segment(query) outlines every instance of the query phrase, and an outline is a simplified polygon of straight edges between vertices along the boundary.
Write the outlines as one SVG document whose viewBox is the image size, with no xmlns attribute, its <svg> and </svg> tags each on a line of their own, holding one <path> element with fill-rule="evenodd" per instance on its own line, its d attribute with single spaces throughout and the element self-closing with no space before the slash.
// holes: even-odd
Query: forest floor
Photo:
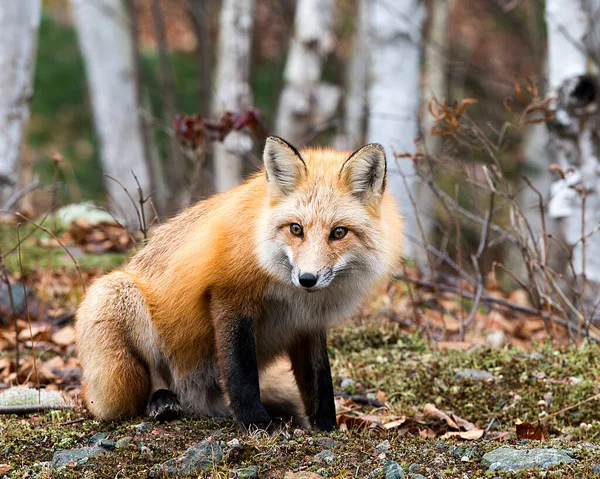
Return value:
<svg viewBox="0 0 600 479">
<path fill-rule="evenodd" d="M 272 436 L 260 431 L 243 435 L 229 418 L 186 417 L 163 424 L 144 417 L 116 423 L 101 423 L 88 416 L 80 402 L 80 372 L 73 345 L 72 313 L 81 295 L 83 283 L 120 263 L 130 245 L 124 235 L 84 225 L 58 236 L 61 242 L 22 230 L 21 262 L 16 253 L 3 257 L 12 285 L 17 321 L 18 341 L 11 321 L 0 327 L 0 411 L 14 384 L 41 386 L 48 397 L 56 390 L 72 409 L 17 415 L 0 415 L 0 477 L 97 478 L 171 477 L 360 478 L 600 477 L 600 349 L 592 340 L 569 345 L 564 332 L 554 328 L 552 337 L 541 318 L 508 310 L 479 307 L 466 334 L 460 336 L 460 324 L 472 305 L 457 294 L 440 294 L 399 281 L 370 300 L 356 317 L 331 329 L 329 343 L 340 430 L 331 434 L 287 428 Z M 0 319 L 12 317 L 7 308 L 8 291 L 5 284 L 0 287 Z M 0 254 L 9 252 L 16 237 L 0 230 Z M 525 304 L 522 294 L 512 292 L 505 300 Z M 27 285 L 27 309 L 19 308 L 24 300 L 22 281 Z M 16 369 L 16 346 L 21 348 Z"/>
</svg>

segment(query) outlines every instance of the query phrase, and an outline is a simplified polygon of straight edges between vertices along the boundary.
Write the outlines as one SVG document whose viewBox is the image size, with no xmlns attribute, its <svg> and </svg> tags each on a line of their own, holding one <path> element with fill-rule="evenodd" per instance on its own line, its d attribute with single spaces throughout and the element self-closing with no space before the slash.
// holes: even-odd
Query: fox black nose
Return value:
<svg viewBox="0 0 600 479">
<path fill-rule="evenodd" d="M 299 276 L 299 281 L 300 285 L 306 288 L 310 288 L 316 285 L 317 281 L 317 277 L 314 275 L 310 273 L 304 273 Z"/>
</svg>

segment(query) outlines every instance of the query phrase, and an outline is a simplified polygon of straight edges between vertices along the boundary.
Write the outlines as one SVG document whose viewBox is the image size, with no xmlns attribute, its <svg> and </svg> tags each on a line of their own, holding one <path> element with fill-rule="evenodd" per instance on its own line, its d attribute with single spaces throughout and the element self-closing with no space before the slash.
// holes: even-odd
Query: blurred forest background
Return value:
<svg viewBox="0 0 600 479">
<path fill-rule="evenodd" d="M 438 292 L 441 284 L 468 296 L 471 303 L 460 323 L 461 336 L 482 303 L 490 302 L 492 287 L 524 291 L 523 307 L 541 315 L 548 333 L 553 318 L 588 335 L 594 335 L 600 288 L 600 243 L 595 233 L 599 226 L 597 105 L 597 0 L 170 0 L 23 0 L 0 8 L 1 56 L 0 89 L 1 93 L 0 202 L 6 223 L 34 221 L 69 204 L 92 201 L 118 222 L 143 233 L 189 204 L 235 185 L 261 166 L 261 150 L 266 134 L 278 134 L 295 145 L 326 145 L 353 150 L 366 142 L 382 142 L 388 154 L 390 186 L 406 218 L 407 269 L 401 277 Z M 5 243 L 3 260 L 16 250 Z"/>
</svg>

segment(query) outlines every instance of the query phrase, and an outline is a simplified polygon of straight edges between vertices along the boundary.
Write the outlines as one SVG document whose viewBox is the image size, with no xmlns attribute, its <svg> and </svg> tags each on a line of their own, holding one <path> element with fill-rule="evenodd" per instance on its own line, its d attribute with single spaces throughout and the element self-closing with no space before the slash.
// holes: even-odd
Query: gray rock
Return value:
<svg viewBox="0 0 600 479">
<path fill-rule="evenodd" d="M 133 437 L 129 436 L 125 436 L 125 437 L 118 439 L 116 443 L 116 448 L 118 449 L 126 447 L 133 439 Z"/>
<path fill-rule="evenodd" d="M 355 381 L 353 379 L 349 378 L 345 378 L 341 381 L 340 387 L 344 390 L 349 389 L 353 389 L 355 385 Z"/>
<path fill-rule="evenodd" d="M 383 475 L 383 468 L 377 468 L 367 475 L 367 479 L 378 479 L 382 477 Z"/>
<path fill-rule="evenodd" d="M 420 474 L 415 474 L 410 476 L 410 479 L 426 479 L 425 476 L 424 476 Z"/>
<path fill-rule="evenodd" d="M 94 444 L 94 445 L 107 438 L 109 433 L 99 432 L 91 436 L 88 440 L 89 443 Z"/>
<path fill-rule="evenodd" d="M 596 474 L 600 475 L 600 464 L 596 465 L 595 464 L 592 468 L 592 469 Z"/>
<path fill-rule="evenodd" d="M 111 440 L 103 439 L 99 441 L 98 441 L 97 445 L 101 447 L 106 449 L 113 450 L 116 448 L 116 442 Z"/>
<path fill-rule="evenodd" d="M 376 445 L 376 449 L 378 453 L 383 453 L 388 451 L 392 448 L 391 447 L 389 440 L 385 440 L 380 443 Z"/>
<path fill-rule="evenodd" d="M 247 466 L 249 467 L 237 469 L 233 471 L 233 479 L 258 479 L 258 470 L 257 466 Z"/>
<path fill-rule="evenodd" d="M 143 422 L 135 426 L 136 433 L 148 432 L 152 430 L 155 427 L 151 424 L 146 422 Z"/>
<path fill-rule="evenodd" d="M 102 455 L 108 452 L 106 449 L 96 446 L 91 447 L 85 447 L 76 449 L 55 451 L 52 460 L 52 468 L 56 468 L 73 463 L 77 467 L 87 463 L 90 458 Z"/>
<path fill-rule="evenodd" d="M 313 457 L 313 460 L 319 464 L 329 464 L 327 465 L 333 464 L 337 456 L 332 451 L 328 450 L 324 450 Z"/>
<path fill-rule="evenodd" d="M 495 381 L 499 379 L 498 377 L 489 372 L 484 370 L 474 369 L 466 369 L 456 372 L 455 378 L 458 380 L 467 378 L 476 381 Z"/>
<path fill-rule="evenodd" d="M 343 442 L 337 441 L 329 437 L 320 437 L 315 440 L 317 444 L 324 448 L 329 449 L 333 449 L 340 446 L 343 446 L 344 444 Z"/>
<path fill-rule="evenodd" d="M 209 438 L 190 447 L 179 457 L 171 459 L 160 465 L 154 467 L 150 472 L 149 477 L 155 478 L 159 477 L 178 476 L 198 471 L 205 470 L 211 467 L 222 460 L 223 456 L 223 450 L 214 436 L 210 436 Z"/>
<path fill-rule="evenodd" d="M 405 479 L 405 474 L 401 466 L 397 462 L 393 461 L 386 461 L 384 468 L 385 479 Z"/>
<path fill-rule="evenodd" d="M 497 470 L 508 471 L 513 471 L 538 468 L 545 469 L 554 465 L 563 463 L 568 464 L 576 462 L 573 457 L 573 452 L 568 450 L 561 450 L 553 448 L 517 449 L 506 447 L 501 447 L 484 455 L 481 462 L 482 467 L 487 467 L 491 471 Z"/>
</svg>

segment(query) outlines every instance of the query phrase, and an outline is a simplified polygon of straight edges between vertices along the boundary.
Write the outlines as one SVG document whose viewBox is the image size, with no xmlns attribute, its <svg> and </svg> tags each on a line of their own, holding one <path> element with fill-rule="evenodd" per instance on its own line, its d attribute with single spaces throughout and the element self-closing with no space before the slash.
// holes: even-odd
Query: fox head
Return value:
<svg viewBox="0 0 600 479">
<path fill-rule="evenodd" d="M 300 152 L 279 137 L 269 137 L 266 142 L 263 158 L 267 182 L 268 204 L 259 223 L 259 253 L 261 264 L 279 280 L 310 292 L 321 290 L 336 282 L 347 281 L 363 282 L 371 277 L 373 279 L 385 272 L 387 265 L 382 264 L 385 255 L 382 234 L 384 227 L 381 216 L 381 208 L 386 182 L 386 159 L 383 147 L 378 144 L 368 144 L 353 153 L 329 149 L 305 149 Z"/>
</svg>

